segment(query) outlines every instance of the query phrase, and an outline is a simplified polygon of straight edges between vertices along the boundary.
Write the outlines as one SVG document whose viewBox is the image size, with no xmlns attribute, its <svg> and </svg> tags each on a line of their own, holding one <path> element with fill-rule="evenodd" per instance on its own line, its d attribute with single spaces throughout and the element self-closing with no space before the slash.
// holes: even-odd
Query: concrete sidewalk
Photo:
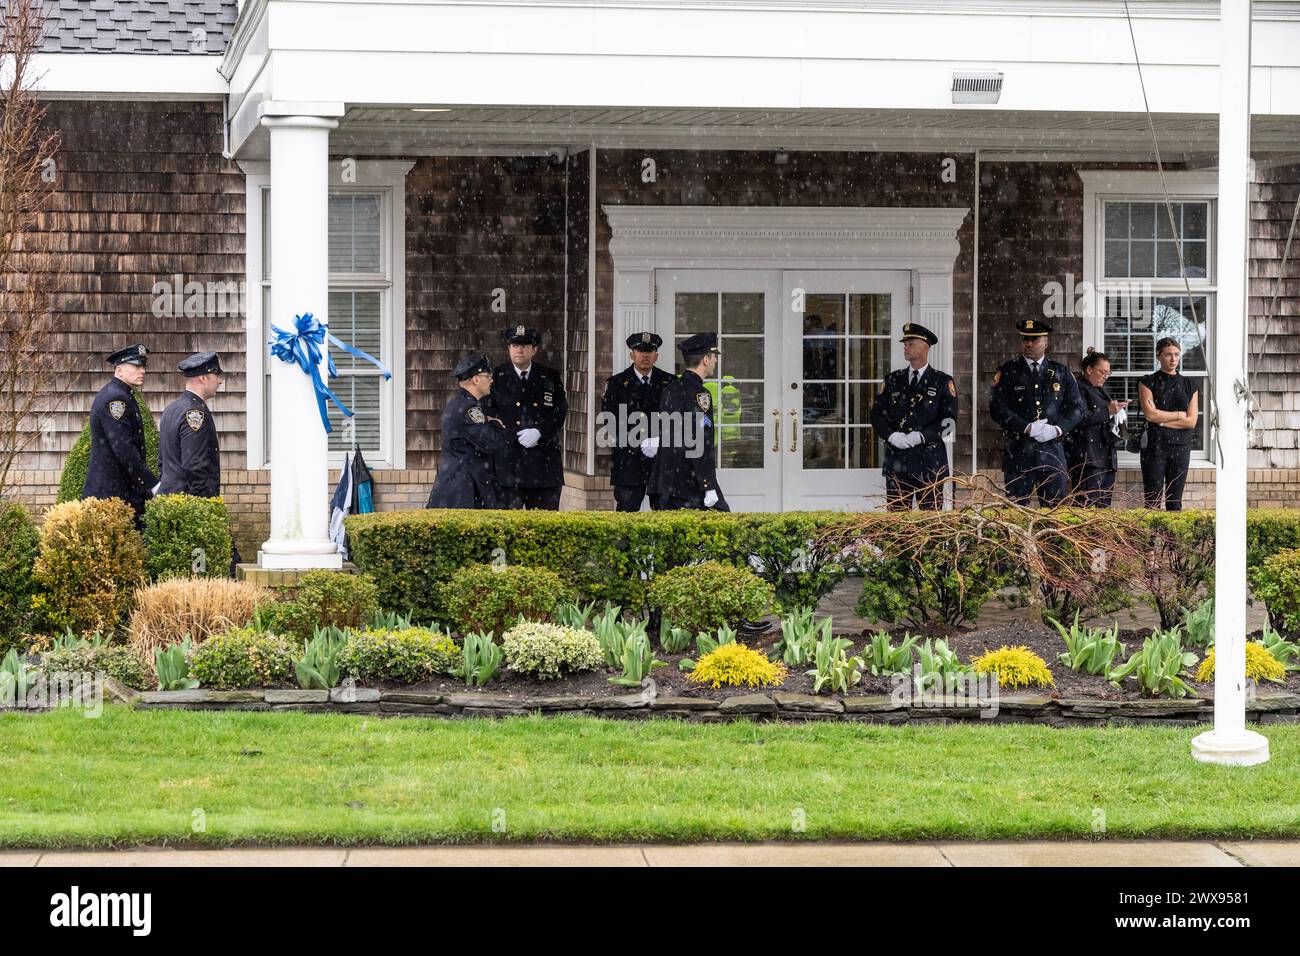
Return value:
<svg viewBox="0 0 1300 956">
<path fill-rule="evenodd" d="M 342 867 L 393 866 L 819 866 L 938 866 L 1175 866 L 1220 867 L 1300 865 L 1300 841 L 1123 841 L 1073 842 L 1028 841 L 1020 842 L 966 843 L 852 844 L 808 843 L 578 846 L 569 845 L 368 847 L 350 848 L 286 847 L 282 848 L 180 849 L 139 848 L 116 851 L 8 851 L 0 853 L 0 867 L 121 866 L 297 866 Z"/>
</svg>

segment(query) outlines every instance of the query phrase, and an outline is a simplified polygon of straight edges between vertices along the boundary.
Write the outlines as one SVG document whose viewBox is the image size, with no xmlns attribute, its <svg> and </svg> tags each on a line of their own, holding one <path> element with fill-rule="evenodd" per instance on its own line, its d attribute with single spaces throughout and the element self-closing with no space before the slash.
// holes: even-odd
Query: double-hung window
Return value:
<svg viewBox="0 0 1300 956">
<path fill-rule="evenodd" d="M 1188 377 L 1199 393 L 1200 422 L 1193 435 L 1193 460 L 1210 461 L 1208 372 L 1212 361 L 1215 297 L 1214 221 L 1216 180 L 1212 174 L 1166 172 L 1170 201 L 1167 207 L 1157 172 L 1088 171 L 1080 173 L 1085 185 L 1085 280 L 1091 285 L 1093 308 L 1084 318 L 1084 345 L 1106 353 L 1113 371 L 1106 389 L 1115 400 L 1129 399 L 1130 423 L 1143 420 L 1138 397 L 1138 381 L 1158 367 L 1155 346 L 1162 338 L 1174 338 L 1181 346 L 1180 373 Z M 1138 456 L 1121 451 L 1121 462 L 1135 463 Z"/>
</svg>

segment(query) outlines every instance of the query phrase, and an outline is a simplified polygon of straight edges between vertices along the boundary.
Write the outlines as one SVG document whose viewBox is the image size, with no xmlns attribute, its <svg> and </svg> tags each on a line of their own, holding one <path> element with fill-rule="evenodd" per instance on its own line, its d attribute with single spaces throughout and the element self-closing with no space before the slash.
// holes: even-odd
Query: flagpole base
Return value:
<svg viewBox="0 0 1300 956">
<path fill-rule="evenodd" d="M 317 569 L 342 570 L 343 560 L 336 543 L 329 539 L 322 541 L 266 541 L 258 554 L 258 566 L 270 570 L 312 570 Z"/>
<path fill-rule="evenodd" d="M 1248 730 L 1243 730 L 1239 734 L 1229 735 L 1211 731 L 1199 735 L 1193 739 L 1191 747 L 1193 758 L 1199 762 L 1233 766 L 1251 766 L 1267 762 L 1270 757 L 1268 739 L 1261 734 Z"/>
</svg>

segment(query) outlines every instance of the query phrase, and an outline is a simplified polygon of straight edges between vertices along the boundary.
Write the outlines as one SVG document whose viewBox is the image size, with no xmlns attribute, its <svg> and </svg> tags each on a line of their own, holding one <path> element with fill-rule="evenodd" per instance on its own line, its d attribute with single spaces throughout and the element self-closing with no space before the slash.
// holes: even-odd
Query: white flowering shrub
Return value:
<svg viewBox="0 0 1300 956">
<path fill-rule="evenodd" d="M 507 668 L 517 673 L 532 675 L 541 680 L 555 679 L 569 673 L 595 670 L 604 664 L 604 658 L 598 639 L 590 631 L 537 622 L 524 622 L 505 632 L 502 647 Z"/>
</svg>

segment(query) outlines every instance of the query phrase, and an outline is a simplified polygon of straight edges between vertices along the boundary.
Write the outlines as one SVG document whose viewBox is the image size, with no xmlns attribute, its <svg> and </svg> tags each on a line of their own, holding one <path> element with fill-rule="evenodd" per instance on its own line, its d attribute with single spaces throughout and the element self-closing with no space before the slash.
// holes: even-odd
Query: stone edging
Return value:
<svg viewBox="0 0 1300 956">
<path fill-rule="evenodd" d="M 1001 695 L 995 716 L 983 717 L 980 708 L 899 704 L 886 695 L 871 695 L 842 699 L 781 692 L 738 695 L 720 700 L 658 695 L 654 680 L 648 678 L 638 693 L 617 696 L 561 695 L 521 698 L 469 690 L 445 693 L 342 687 L 328 691 L 287 689 L 221 691 L 207 690 L 132 692 L 129 701 L 139 709 L 297 711 L 456 718 L 571 713 L 627 719 L 670 717 L 701 723 L 745 719 L 795 721 L 838 720 L 875 723 L 944 723 L 986 720 L 997 723 L 1033 723 L 1059 727 L 1078 726 L 1189 725 L 1213 722 L 1212 699 L 1111 701 L 1026 694 Z M 1300 722 L 1300 696 L 1286 692 L 1260 691 L 1247 705 L 1247 720 L 1263 724 Z"/>
</svg>

